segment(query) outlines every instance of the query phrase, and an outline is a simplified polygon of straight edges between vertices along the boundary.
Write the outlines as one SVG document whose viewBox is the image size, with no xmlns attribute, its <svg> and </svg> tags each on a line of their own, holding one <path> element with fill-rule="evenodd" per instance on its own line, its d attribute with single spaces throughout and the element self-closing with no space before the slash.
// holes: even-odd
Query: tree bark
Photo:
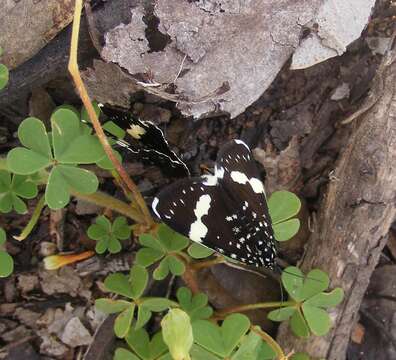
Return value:
<svg viewBox="0 0 396 360">
<path fill-rule="evenodd" d="M 304 351 L 313 357 L 339 360 L 345 358 L 351 330 L 356 322 L 360 305 L 373 271 L 378 261 L 381 252 L 387 240 L 387 234 L 396 214 L 395 202 L 396 190 L 396 63 L 394 53 L 383 64 L 374 80 L 371 97 L 378 95 L 378 101 L 359 118 L 354 120 L 355 129 L 349 143 L 341 155 L 330 182 L 320 210 L 317 225 L 309 240 L 301 265 L 304 270 L 319 268 L 327 272 L 332 280 L 331 287 L 342 287 L 345 292 L 345 299 L 331 315 L 335 326 L 326 337 L 311 337 L 306 342 L 293 336 L 287 325 L 282 323 L 278 335 L 278 340 L 285 351 Z"/>
</svg>

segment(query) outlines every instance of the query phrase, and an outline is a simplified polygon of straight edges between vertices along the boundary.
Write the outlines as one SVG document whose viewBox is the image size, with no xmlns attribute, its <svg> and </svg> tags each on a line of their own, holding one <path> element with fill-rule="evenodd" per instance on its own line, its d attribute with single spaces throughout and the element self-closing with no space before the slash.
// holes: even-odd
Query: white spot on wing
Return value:
<svg viewBox="0 0 396 360">
<path fill-rule="evenodd" d="M 201 243 L 203 239 L 206 235 L 208 231 L 207 227 L 202 221 L 202 217 L 208 214 L 210 208 L 211 198 L 208 194 L 200 196 L 199 200 L 197 201 L 194 213 L 197 219 L 191 224 L 189 234 L 189 238 L 194 241 Z"/>
<path fill-rule="evenodd" d="M 240 184 L 245 184 L 249 183 L 255 193 L 264 193 L 265 195 L 263 183 L 258 179 L 253 177 L 254 178 L 249 179 L 244 173 L 237 171 L 232 171 L 230 175 L 233 181 Z"/>
<path fill-rule="evenodd" d="M 201 177 L 205 179 L 203 182 L 204 185 L 209 186 L 215 186 L 218 184 L 218 180 L 223 178 L 224 177 L 224 173 L 225 171 L 223 167 L 217 168 L 217 166 L 216 165 L 214 175 L 205 175 Z"/>
<path fill-rule="evenodd" d="M 161 217 L 157 210 L 158 202 L 159 204 L 159 200 L 156 196 L 153 200 L 152 204 L 152 208 L 154 212 L 157 216 L 157 217 L 161 219 Z"/>
<path fill-rule="evenodd" d="M 243 141 L 238 139 L 235 139 L 235 143 L 240 144 L 244 146 L 250 151 L 250 149 L 247 144 Z"/>
</svg>

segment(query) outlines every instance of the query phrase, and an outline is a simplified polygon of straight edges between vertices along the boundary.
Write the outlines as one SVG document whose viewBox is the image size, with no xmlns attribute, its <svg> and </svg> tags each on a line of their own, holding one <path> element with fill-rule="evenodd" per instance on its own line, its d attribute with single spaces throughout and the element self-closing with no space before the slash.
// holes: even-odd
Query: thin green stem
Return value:
<svg viewBox="0 0 396 360">
<path fill-rule="evenodd" d="M 189 265 L 191 261 L 191 258 L 186 254 L 180 251 L 181 252 L 175 252 L 170 254 L 172 254 L 181 260 L 186 264 L 184 265 Z"/>
<path fill-rule="evenodd" d="M 276 341 L 267 333 L 260 328 L 256 326 L 251 326 L 251 331 L 255 333 L 261 337 L 274 351 L 276 355 L 279 360 L 286 360 L 287 358 L 284 353 L 282 349 Z"/>
<path fill-rule="evenodd" d="M 45 205 L 45 199 L 44 195 L 42 195 L 37 204 L 28 223 L 22 231 L 20 235 L 18 236 L 13 236 L 13 238 L 19 241 L 22 241 L 26 239 L 26 238 L 31 232 L 35 226 Z"/>
<path fill-rule="evenodd" d="M 192 268 L 197 271 L 198 270 L 200 270 L 209 267 L 226 262 L 226 260 L 222 257 L 217 257 L 214 259 L 203 261 L 197 262 L 193 264 L 192 263 Z"/>
<path fill-rule="evenodd" d="M 143 215 L 138 211 L 126 203 L 111 196 L 101 192 L 97 192 L 92 194 L 82 194 L 73 190 L 69 190 L 71 194 L 76 197 L 86 201 L 97 205 L 101 207 L 108 208 L 128 217 L 139 223 L 143 223 Z"/>
<path fill-rule="evenodd" d="M 239 312 L 243 312 L 251 310 L 260 309 L 264 309 L 282 307 L 293 306 L 297 305 L 295 301 L 290 301 L 282 302 L 278 301 L 276 302 L 271 302 L 259 303 L 242 305 L 223 309 L 222 310 L 217 312 L 217 315 L 223 317 L 231 313 Z"/>
</svg>

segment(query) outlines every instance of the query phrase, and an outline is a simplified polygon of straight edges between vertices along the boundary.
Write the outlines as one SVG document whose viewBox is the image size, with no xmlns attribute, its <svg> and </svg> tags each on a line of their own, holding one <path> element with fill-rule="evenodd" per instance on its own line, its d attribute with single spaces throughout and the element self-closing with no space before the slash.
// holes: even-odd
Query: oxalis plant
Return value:
<svg viewBox="0 0 396 360">
<path fill-rule="evenodd" d="M 99 121 L 99 108 L 90 101 L 77 66 L 77 46 L 82 2 L 77 0 L 73 25 L 69 70 L 85 107 L 80 111 L 70 106 L 56 108 L 51 117 L 51 128 L 47 129 L 40 119 L 29 117 L 20 124 L 17 135 L 22 146 L 12 149 L 0 162 L 0 212 L 15 211 L 22 214 L 27 212 L 26 200 L 39 196 L 30 220 L 16 240 L 24 240 L 35 226 L 43 208 L 58 209 L 66 207 L 72 197 L 91 202 L 106 209 L 106 214 L 119 213 L 117 217 L 100 215 L 87 230 L 88 236 L 96 241 L 97 254 L 120 252 L 122 248 L 122 241 L 129 238 L 132 232 L 139 241 L 140 247 L 129 273 L 116 273 L 108 275 L 103 284 L 112 297 L 95 300 L 96 309 L 108 314 L 116 314 L 113 333 L 125 343 L 115 350 L 114 360 L 154 360 L 158 359 L 193 360 L 231 359 L 236 360 L 291 359 L 298 360 L 309 359 L 308 354 L 296 353 L 287 355 L 270 335 L 251 322 L 244 312 L 253 309 L 271 309 L 267 317 L 275 322 L 286 321 L 296 336 L 308 339 L 310 335 L 323 336 L 330 330 L 331 322 L 327 310 L 342 302 L 343 293 L 340 287 L 327 292 L 330 281 L 327 274 L 317 268 L 304 275 L 297 267 L 287 267 L 281 276 L 281 282 L 289 298 L 284 301 L 250 304 L 217 310 L 210 305 L 207 296 L 199 290 L 196 275 L 201 269 L 225 262 L 236 264 L 234 260 L 221 256 L 175 232 L 164 224 L 155 223 L 136 185 L 123 168 L 121 156 L 112 149 L 113 140 L 106 137 L 103 128 L 118 138 L 122 138 L 123 131 L 110 122 L 102 126 Z M 301 204 L 297 196 L 287 191 L 277 191 L 268 198 L 269 211 L 273 224 L 276 241 L 287 241 L 299 231 L 300 223 L 297 217 Z M 149 282 L 166 279 L 169 275 L 182 278 L 187 287 L 180 287 L 172 298 L 147 296 Z M 87 165 L 100 167 L 112 173 L 115 182 L 123 191 L 126 201 L 122 201 L 98 190 L 99 182 L 94 172 L 87 169 Z M 0 276 L 8 276 L 13 270 L 12 259 L 5 251 L 6 233 L 0 228 Z M 51 261 L 51 268 L 55 268 L 56 256 Z M 64 265 L 68 261 L 58 261 Z"/>
</svg>

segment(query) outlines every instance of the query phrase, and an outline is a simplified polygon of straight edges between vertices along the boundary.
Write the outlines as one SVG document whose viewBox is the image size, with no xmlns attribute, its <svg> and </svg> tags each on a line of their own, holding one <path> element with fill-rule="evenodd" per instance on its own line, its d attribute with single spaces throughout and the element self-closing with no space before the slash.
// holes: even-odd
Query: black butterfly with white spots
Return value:
<svg viewBox="0 0 396 360">
<path fill-rule="evenodd" d="M 131 154 L 136 155 L 137 158 L 145 162 L 159 166 L 162 171 L 168 176 L 173 177 L 182 177 L 190 175 L 189 170 L 185 164 L 170 147 L 168 142 L 165 137 L 163 132 L 157 125 L 150 121 L 144 121 L 137 118 L 127 112 L 112 108 L 102 106 L 101 108 L 104 114 L 118 126 L 126 132 L 125 139 L 116 141 L 116 145 L 125 149 Z"/>
<path fill-rule="evenodd" d="M 153 211 L 161 220 L 176 231 L 196 242 L 206 246 L 224 255 L 249 265 L 274 269 L 278 268 L 275 261 L 277 254 L 276 243 L 267 205 L 265 192 L 263 184 L 259 177 L 259 173 L 249 148 L 242 140 L 233 140 L 222 147 L 218 155 L 213 175 L 206 175 L 199 177 L 182 179 L 167 187 L 154 198 L 152 205 Z"/>
</svg>

